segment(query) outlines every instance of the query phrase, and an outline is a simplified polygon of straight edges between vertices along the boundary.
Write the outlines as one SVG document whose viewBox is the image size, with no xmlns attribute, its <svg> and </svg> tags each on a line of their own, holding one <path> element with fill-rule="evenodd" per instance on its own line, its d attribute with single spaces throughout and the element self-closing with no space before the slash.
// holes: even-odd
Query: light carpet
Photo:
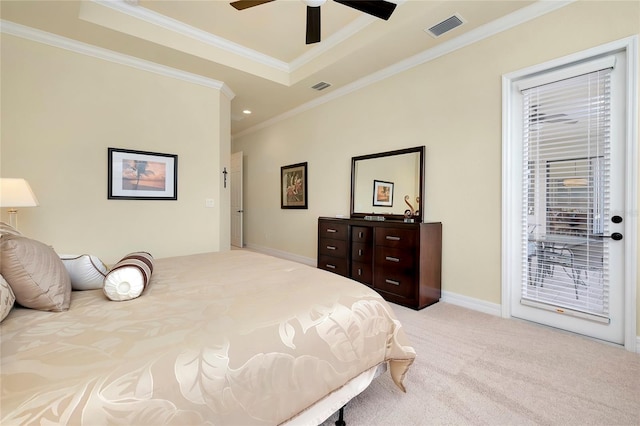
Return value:
<svg viewBox="0 0 640 426">
<path fill-rule="evenodd" d="M 405 378 L 406 395 L 395 386 L 387 373 L 375 380 L 364 392 L 347 404 L 345 411 L 346 426 L 400 425 L 640 425 L 640 355 L 629 352 L 620 347 L 516 319 L 505 319 L 441 302 L 419 311 L 392 305 L 418 356 Z M 323 426 L 333 425 L 337 418 L 337 414 L 327 419 Z"/>
</svg>

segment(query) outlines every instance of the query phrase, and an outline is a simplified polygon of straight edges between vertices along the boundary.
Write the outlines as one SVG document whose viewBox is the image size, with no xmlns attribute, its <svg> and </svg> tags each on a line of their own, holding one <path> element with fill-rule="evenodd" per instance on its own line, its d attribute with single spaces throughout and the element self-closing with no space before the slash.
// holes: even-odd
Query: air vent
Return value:
<svg viewBox="0 0 640 426">
<path fill-rule="evenodd" d="M 455 15 L 425 30 L 429 34 L 434 37 L 439 37 L 449 31 L 463 24 L 464 20 L 458 15 Z"/>
<path fill-rule="evenodd" d="M 311 87 L 311 88 L 319 91 L 323 90 L 331 86 L 331 84 L 324 82 L 320 82 L 312 86 Z"/>
</svg>

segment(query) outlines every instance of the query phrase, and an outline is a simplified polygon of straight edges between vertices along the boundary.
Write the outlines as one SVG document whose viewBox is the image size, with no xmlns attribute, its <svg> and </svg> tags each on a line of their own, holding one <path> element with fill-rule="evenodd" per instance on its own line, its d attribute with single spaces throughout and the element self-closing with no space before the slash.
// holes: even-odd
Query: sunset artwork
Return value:
<svg viewBox="0 0 640 426">
<path fill-rule="evenodd" d="M 122 181 L 123 189 L 128 190 L 166 191 L 166 170 L 167 164 L 163 162 L 143 161 L 127 159 L 122 159 Z"/>
</svg>

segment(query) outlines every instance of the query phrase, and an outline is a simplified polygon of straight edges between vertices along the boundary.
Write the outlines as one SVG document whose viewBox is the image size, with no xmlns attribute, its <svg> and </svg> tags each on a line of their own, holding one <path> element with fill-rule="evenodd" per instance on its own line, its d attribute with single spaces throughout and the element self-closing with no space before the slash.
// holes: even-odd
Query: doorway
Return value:
<svg viewBox="0 0 640 426">
<path fill-rule="evenodd" d="M 241 151 L 231 154 L 231 168 L 230 177 L 231 199 L 231 245 L 242 249 L 243 245 L 243 183 L 243 152 Z"/>
<path fill-rule="evenodd" d="M 637 106 L 632 102 L 636 78 L 635 61 L 629 59 L 630 52 L 637 52 L 637 38 L 632 38 L 508 75 L 503 78 L 504 139 L 503 146 L 503 316 L 512 316 L 626 346 L 630 350 L 635 350 L 636 318 L 635 286 L 637 242 L 636 230 L 637 188 L 637 134 Z"/>
</svg>

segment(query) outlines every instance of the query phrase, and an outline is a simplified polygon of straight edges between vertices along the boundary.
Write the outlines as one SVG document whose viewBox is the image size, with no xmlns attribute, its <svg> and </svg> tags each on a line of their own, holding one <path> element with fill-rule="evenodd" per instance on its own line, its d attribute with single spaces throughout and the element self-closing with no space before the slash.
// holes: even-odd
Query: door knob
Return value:
<svg viewBox="0 0 640 426">
<path fill-rule="evenodd" d="M 611 220 L 612 222 L 618 224 L 616 223 L 621 223 L 623 220 L 622 216 L 616 215 L 611 218 Z"/>
<path fill-rule="evenodd" d="M 615 232 L 610 235 L 611 236 L 603 235 L 593 235 L 593 237 L 600 238 L 610 238 L 616 241 L 618 241 L 623 239 L 623 235 L 622 234 L 618 232 Z"/>
</svg>

